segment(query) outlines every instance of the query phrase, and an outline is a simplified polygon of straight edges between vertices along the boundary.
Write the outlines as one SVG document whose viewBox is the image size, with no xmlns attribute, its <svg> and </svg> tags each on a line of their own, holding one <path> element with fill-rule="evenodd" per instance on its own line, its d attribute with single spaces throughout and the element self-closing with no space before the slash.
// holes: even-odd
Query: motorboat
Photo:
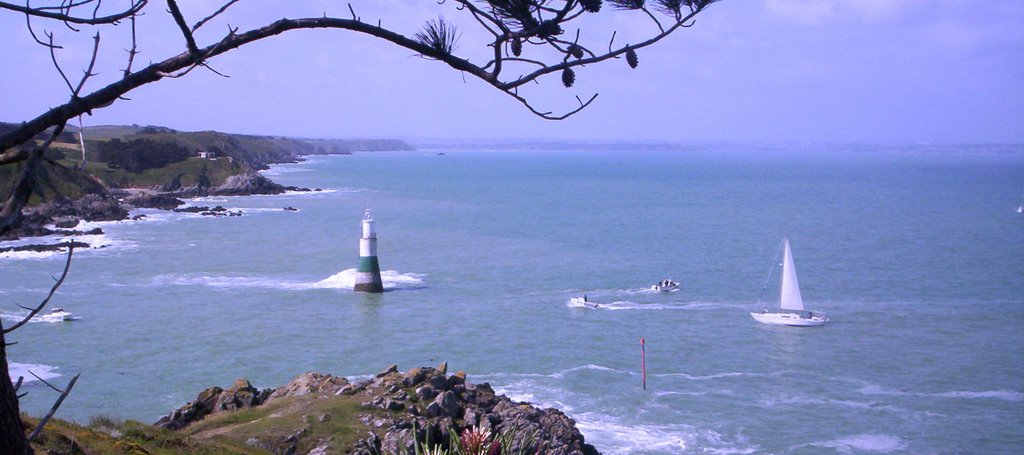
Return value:
<svg viewBox="0 0 1024 455">
<path fill-rule="evenodd" d="M 760 313 L 756 312 L 750 313 L 753 318 L 759 322 L 766 324 L 800 327 L 819 326 L 828 322 L 828 317 L 822 312 L 805 311 L 799 287 L 796 271 L 789 244 L 788 239 L 784 239 L 783 246 L 783 256 L 782 275 L 780 288 L 779 311 L 770 311 L 766 306 Z"/>
<path fill-rule="evenodd" d="M 589 301 L 586 295 L 577 297 L 573 297 L 569 300 L 572 305 L 595 309 L 598 308 L 599 304 L 595 302 Z"/>
<path fill-rule="evenodd" d="M 71 313 L 62 308 L 58 307 L 53 309 L 49 312 L 38 317 L 45 322 L 56 322 L 71 321 L 76 319 Z"/>
<path fill-rule="evenodd" d="M 679 283 L 670 279 L 666 279 L 659 282 L 651 286 L 651 289 L 658 292 L 670 292 L 678 290 L 679 287 Z"/>
</svg>

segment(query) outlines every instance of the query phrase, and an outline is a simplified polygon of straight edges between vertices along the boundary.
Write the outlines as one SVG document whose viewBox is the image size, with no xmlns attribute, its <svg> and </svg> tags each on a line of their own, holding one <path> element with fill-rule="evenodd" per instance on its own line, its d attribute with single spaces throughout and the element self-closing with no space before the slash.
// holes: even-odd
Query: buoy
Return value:
<svg viewBox="0 0 1024 455">
<path fill-rule="evenodd" d="M 643 390 L 646 390 L 646 376 L 645 353 L 645 341 L 642 337 L 640 341 L 641 347 L 641 360 L 642 380 L 642 384 Z"/>
<path fill-rule="evenodd" d="M 360 240 L 360 255 L 355 280 L 354 291 L 358 292 L 377 293 L 381 293 L 384 291 L 381 277 L 380 268 L 377 255 L 377 239 L 371 210 L 367 208 L 362 221 L 362 236 Z"/>
</svg>

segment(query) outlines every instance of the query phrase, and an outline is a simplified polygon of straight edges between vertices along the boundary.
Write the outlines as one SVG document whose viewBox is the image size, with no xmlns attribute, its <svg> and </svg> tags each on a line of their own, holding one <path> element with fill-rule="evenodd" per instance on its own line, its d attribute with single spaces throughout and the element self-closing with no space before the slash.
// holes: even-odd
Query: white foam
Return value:
<svg viewBox="0 0 1024 455">
<path fill-rule="evenodd" d="M 356 268 L 345 270 L 322 280 L 314 282 L 307 282 L 283 280 L 267 277 L 212 275 L 183 275 L 177 274 L 161 275 L 154 278 L 154 284 L 161 285 L 170 284 L 174 285 L 191 286 L 197 285 L 218 288 L 262 288 L 298 291 L 316 289 L 353 289 L 355 282 Z M 385 290 L 404 289 L 414 289 L 422 287 L 424 274 L 402 273 L 392 270 L 380 272 Z"/>
<path fill-rule="evenodd" d="M 1000 399 L 1008 401 L 1024 401 L 1024 393 L 1014 391 L 1002 390 L 994 391 L 955 391 L 930 394 L 929 395 L 938 397 L 949 398 L 980 399 L 991 398 L 996 399 Z"/>
<path fill-rule="evenodd" d="M 1017 402 L 1024 401 L 1024 393 L 1012 390 L 965 391 L 933 392 L 913 392 L 890 390 L 884 388 L 876 384 L 868 383 L 862 381 L 863 386 L 858 391 L 863 394 L 868 395 L 913 396 L 960 399 L 998 399 Z"/>
<path fill-rule="evenodd" d="M 815 446 L 835 449 L 841 453 L 854 453 L 869 452 L 886 453 L 905 450 L 907 446 L 902 439 L 896 436 L 884 434 L 864 433 L 866 434 L 853 435 L 829 441 L 808 443 L 797 447 Z"/>
<path fill-rule="evenodd" d="M 572 416 L 577 422 L 577 426 L 584 435 L 589 443 L 601 448 L 602 452 L 607 454 L 656 453 L 680 453 L 699 448 L 703 452 L 727 454 L 744 454 L 757 452 L 759 448 L 750 446 L 743 441 L 731 442 L 724 436 L 712 430 L 698 428 L 683 424 L 670 424 L 660 425 L 623 423 L 620 418 L 599 413 L 581 413 Z"/>
<path fill-rule="evenodd" d="M 27 384 L 33 382 L 38 381 L 37 376 L 42 379 L 48 380 L 62 376 L 56 372 L 57 367 L 39 364 L 22 364 L 13 362 L 8 364 L 8 372 L 12 382 L 17 380 L 19 377 L 23 377 L 23 382 Z M 33 372 L 36 376 L 31 375 Z"/>
<path fill-rule="evenodd" d="M 27 311 L 19 313 L 5 312 L 0 312 L 0 319 L 11 321 L 16 323 L 22 321 L 29 313 Z M 32 323 L 49 323 L 53 324 L 66 322 L 65 320 L 50 318 L 44 318 L 46 313 L 42 312 L 32 318 L 27 322 Z M 73 317 L 68 320 L 78 320 L 81 318 Z"/>
<path fill-rule="evenodd" d="M 626 300 L 618 300 L 610 302 L 601 302 L 599 297 L 595 300 L 588 295 L 588 301 L 586 304 L 574 302 L 571 299 L 567 301 L 566 306 L 572 308 L 582 308 L 615 311 L 634 310 L 650 311 L 653 310 L 680 310 L 687 311 L 716 309 L 720 306 L 714 303 L 706 302 L 680 302 L 658 303 L 645 303 Z"/>
<path fill-rule="evenodd" d="M 392 270 L 381 271 L 381 278 L 385 289 L 417 288 L 422 286 L 424 275 L 412 273 L 402 273 Z M 327 289 L 351 289 L 355 286 L 356 268 L 344 270 L 312 285 L 314 288 Z"/>
</svg>

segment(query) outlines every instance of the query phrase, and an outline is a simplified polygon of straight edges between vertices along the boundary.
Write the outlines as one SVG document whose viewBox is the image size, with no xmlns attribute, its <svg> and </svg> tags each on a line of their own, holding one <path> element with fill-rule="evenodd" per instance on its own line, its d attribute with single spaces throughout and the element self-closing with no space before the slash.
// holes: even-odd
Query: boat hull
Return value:
<svg viewBox="0 0 1024 455">
<path fill-rule="evenodd" d="M 762 312 L 760 313 L 750 313 L 755 320 L 761 323 L 772 325 L 779 325 L 795 327 L 808 327 L 825 325 L 828 321 L 828 317 L 821 315 L 816 315 L 812 317 L 808 317 L 795 313 L 776 313 Z"/>
</svg>

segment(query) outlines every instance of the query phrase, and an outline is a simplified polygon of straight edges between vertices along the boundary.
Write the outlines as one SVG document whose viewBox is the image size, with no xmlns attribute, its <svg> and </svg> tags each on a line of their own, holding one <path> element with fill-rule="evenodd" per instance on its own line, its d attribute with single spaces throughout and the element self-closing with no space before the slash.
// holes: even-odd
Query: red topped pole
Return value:
<svg viewBox="0 0 1024 455">
<path fill-rule="evenodd" d="M 641 360 L 642 380 L 642 384 L 643 390 L 646 390 L 646 375 L 645 352 L 645 341 L 642 337 L 640 341 L 641 347 Z"/>
</svg>

